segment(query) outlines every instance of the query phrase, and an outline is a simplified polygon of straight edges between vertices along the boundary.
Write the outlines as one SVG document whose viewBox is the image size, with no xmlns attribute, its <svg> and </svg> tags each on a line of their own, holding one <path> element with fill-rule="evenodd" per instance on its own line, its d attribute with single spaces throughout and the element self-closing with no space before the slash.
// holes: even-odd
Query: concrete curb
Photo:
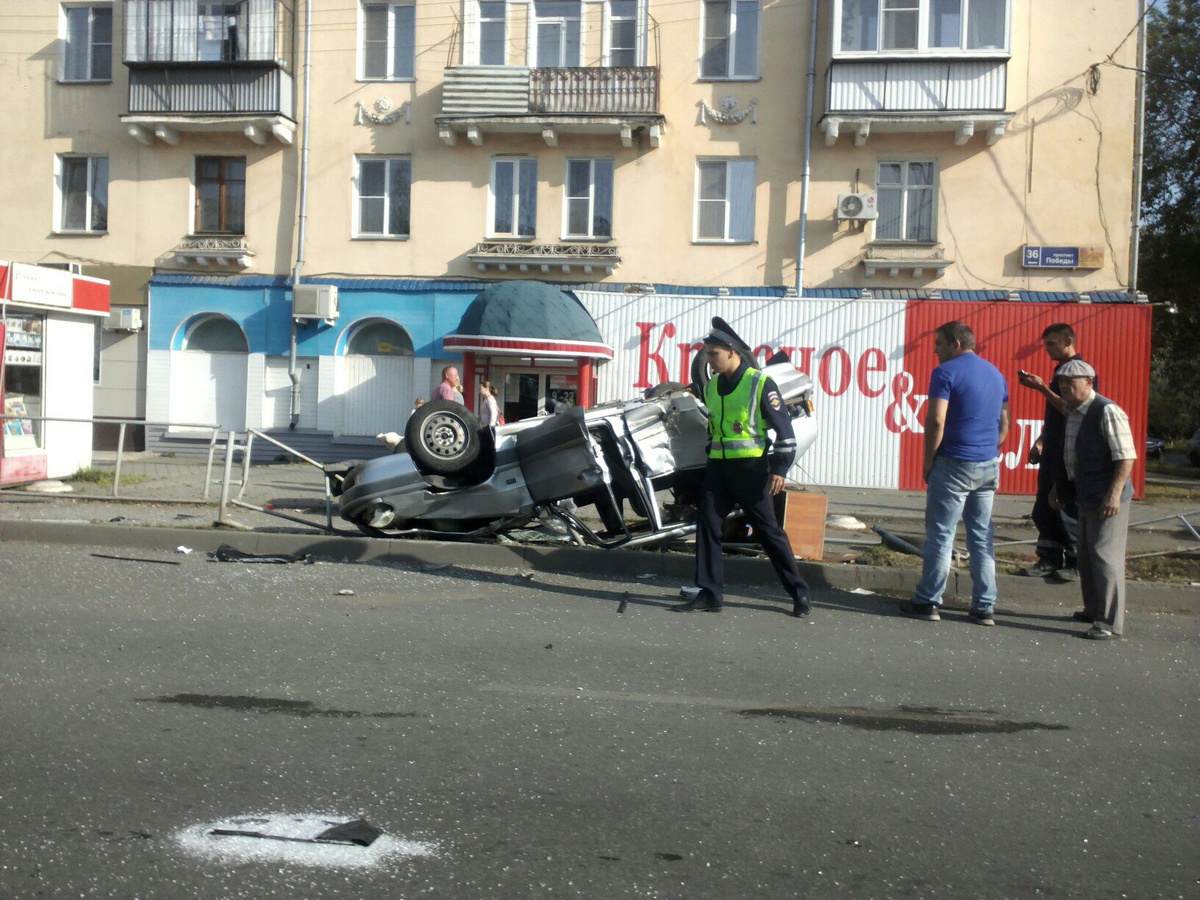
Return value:
<svg viewBox="0 0 1200 900">
<path fill-rule="evenodd" d="M 675 579 L 682 585 L 691 583 L 695 567 L 691 555 L 658 551 L 611 551 L 582 547 L 506 544 L 471 544 L 470 564 L 463 563 L 462 543 L 201 528 L 149 527 L 27 520 L 0 520 L 0 540 L 71 544 L 172 552 L 182 545 L 200 553 L 211 553 L 224 543 L 251 554 L 309 554 L 324 560 L 363 563 L 382 560 L 407 565 L 452 565 L 475 570 L 515 569 L 523 571 L 635 577 L 645 575 Z M 850 591 L 857 588 L 900 598 L 912 595 L 920 570 L 801 562 L 801 571 L 814 589 Z M 1068 609 L 1079 606 L 1078 588 L 1020 576 L 999 575 L 998 582 L 1001 609 L 1056 601 Z M 1127 605 L 1145 611 L 1200 613 L 1200 587 L 1131 581 L 1127 585 Z M 761 585 L 780 590 L 772 568 L 765 559 L 726 558 L 726 578 L 729 585 Z M 953 571 L 944 597 L 950 606 L 967 606 L 970 601 L 971 580 L 967 572 Z"/>
</svg>

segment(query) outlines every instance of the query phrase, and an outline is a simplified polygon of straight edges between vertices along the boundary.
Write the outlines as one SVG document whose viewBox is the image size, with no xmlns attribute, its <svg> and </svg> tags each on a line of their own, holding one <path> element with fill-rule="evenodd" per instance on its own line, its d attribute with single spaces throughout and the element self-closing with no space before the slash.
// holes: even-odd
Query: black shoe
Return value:
<svg viewBox="0 0 1200 900">
<path fill-rule="evenodd" d="M 1029 577 L 1046 577 L 1057 571 L 1059 567 L 1053 565 L 1044 560 L 1040 560 L 1035 564 L 1018 571 L 1018 575 Z"/>
<path fill-rule="evenodd" d="M 1084 610 L 1077 610 L 1072 613 L 1072 618 L 1076 621 L 1087 623 L 1094 623 L 1094 617 Z"/>
<path fill-rule="evenodd" d="M 1051 572 L 1048 576 L 1051 581 L 1055 583 L 1070 583 L 1078 580 L 1079 577 L 1077 569 L 1073 567 L 1062 567 Z"/>
<path fill-rule="evenodd" d="M 928 621 L 935 622 L 940 621 L 940 616 L 937 605 L 932 603 L 920 603 L 913 601 L 909 601 L 899 605 L 899 610 L 902 615 L 912 618 L 916 618 Z"/>
<path fill-rule="evenodd" d="M 723 604 L 703 592 L 694 598 L 684 603 L 671 606 L 669 609 L 675 612 L 690 612 L 694 611 L 709 612 L 721 612 Z"/>
<path fill-rule="evenodd" d="M 968 612 L 968 616 L 977 623 L 983 626 L 994 626 L 995 622 L 991 611 L 987 611 L 971 608 Z"/>
<path fill-rule="evenodd" d="M 793 605 L 792 616 L 798 618 L 805 618 L 810 616 L 812 612 L 812 606 L 807 597 L 795 600 Z"/>
</svg>

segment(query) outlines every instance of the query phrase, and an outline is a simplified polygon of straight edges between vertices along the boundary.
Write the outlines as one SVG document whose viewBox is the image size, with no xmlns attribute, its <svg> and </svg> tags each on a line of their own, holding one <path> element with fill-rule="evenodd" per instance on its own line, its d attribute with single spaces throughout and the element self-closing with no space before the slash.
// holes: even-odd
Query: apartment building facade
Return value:
<svg viewBox="0 0 1200 900">
<path fill-rule="evenodd" d="M 554 334 L 578 303 L 595 313 L 617 294 L 661 321 L 715 298 L 766 298 L 781 304 L 763 341 L 784 344 L 786 328 L 821 328 L 822 308 L 862 302 L 1128 301 L 1135 125 L 1136 2 L 1037 3 L 1032 0 L 832 0 L 774 4 L 753 0 L 455 0 L 446 3 L 333 0 L 4 2 L 2 110 L 10 131 L 5 208 L 22 210 L 0 225 L 0 258 L 73 264 L 113 282 L 112 305 L 143 308 L 144 331 L 105 331 L 97 411 L 174 424 L 148 430 L 154 447 L 191 439 L 186 422 L 287 431 L 298 445 L 331 458 L 400 423 L 448 362 L 503 386 L 512 414 L 536 413 L 553 393 L 581 400 L 627 396 L 634 385 L 606 378 L 638 344 L 636 314 L 619 334 L 585 327 Z M 543 281 L 566 291 L 561 309 L 481 310 L 476 300 L 491 283 L 517 279 Z M 498 335 L 463 332 L 467 319 L 517 331 Z"/>
</svg>

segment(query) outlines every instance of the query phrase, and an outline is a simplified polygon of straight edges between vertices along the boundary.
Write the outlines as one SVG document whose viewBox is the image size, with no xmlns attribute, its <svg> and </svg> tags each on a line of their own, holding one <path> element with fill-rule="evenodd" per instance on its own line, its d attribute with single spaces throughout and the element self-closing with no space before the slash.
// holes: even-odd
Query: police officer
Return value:
<svg viewBox="0 0 1200 900">
<path fill-rule="evenodd" d="M 749 355 L 747 346 L 733 333 L 716 326 L 704 339 L 703 351 L 709 366 L 716 374 L 704 388 L 704 401 L 710 413 L 708 457 L 699 501 L 695 582 L 700 591 L 693 600 L 671 607 L 676 612 L 720 612 L 723 606 L 723 558 L 721 540 L 724 520 L 735 504 L 740 506 L 755 535 L 765 549 L 782 584 L 793 601 L 793 617 L 810 616 L 809 587 L 800 574 L 787 536 L 778 524 L 771 498 L 784 488 L 784 477 L 795 457 L 796 445 L 791 420 L 775 382 L 757 369 L 749 366 L 742 353 Z M 776 433 L 774 443 L 767 439 L 768 428 Z"/>
</svg>

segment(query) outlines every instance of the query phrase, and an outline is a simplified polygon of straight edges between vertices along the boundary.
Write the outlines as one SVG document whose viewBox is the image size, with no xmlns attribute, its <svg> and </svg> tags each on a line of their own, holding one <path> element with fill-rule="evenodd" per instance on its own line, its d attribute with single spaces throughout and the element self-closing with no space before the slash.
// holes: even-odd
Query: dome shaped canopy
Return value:
<svg viewBox="0 0 1200 900">
<path fill-rule="evenodd" d="M 448 350 L 471 351 L 518 355 L 593 357 L 612 359 L 613 348 L 604 343 L 597 325 L 583 305 L 573 296 L 541 282 L 525 281 L 509 281 L 492 285 L 480 292 L 465 311 L 455 333 L 444 338 L 443 345 Z"/>
</svg>

